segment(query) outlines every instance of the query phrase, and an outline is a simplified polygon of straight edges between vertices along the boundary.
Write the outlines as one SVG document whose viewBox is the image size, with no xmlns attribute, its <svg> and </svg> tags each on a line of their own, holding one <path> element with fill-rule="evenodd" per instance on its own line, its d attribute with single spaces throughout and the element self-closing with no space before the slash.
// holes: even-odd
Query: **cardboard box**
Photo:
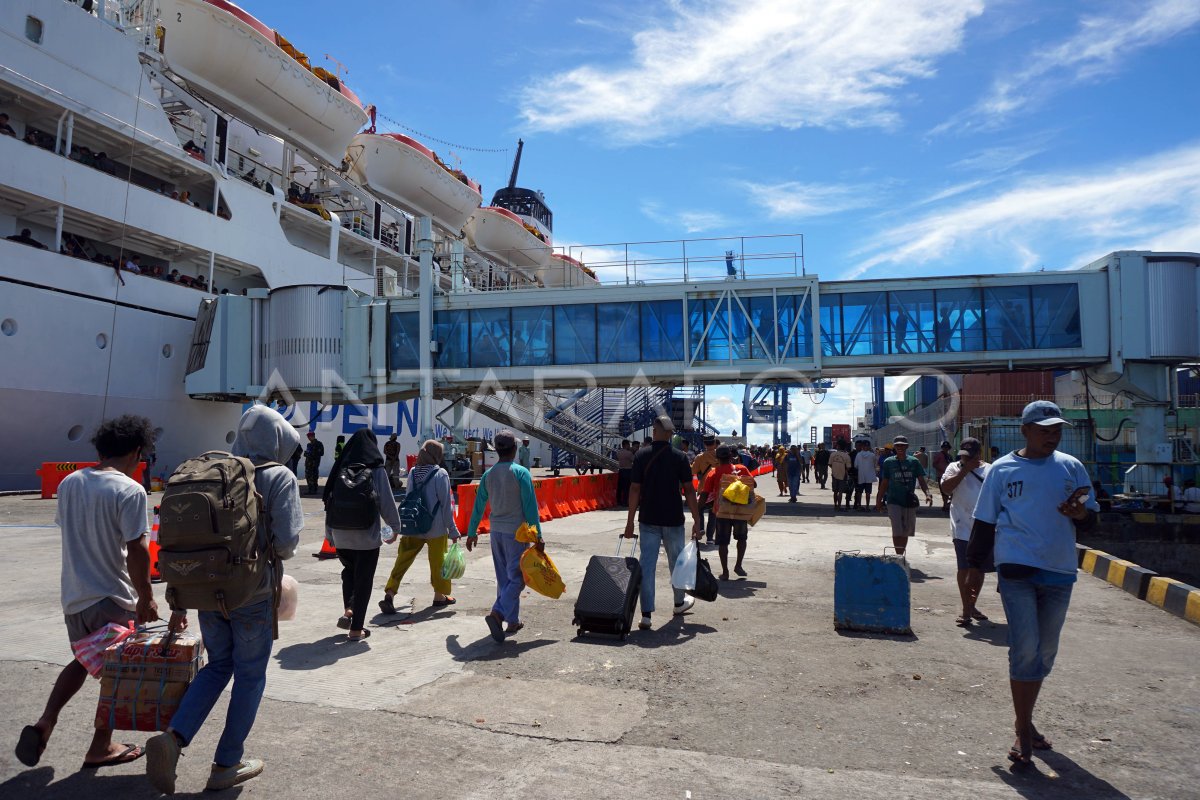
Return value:
<svg viewBox="0 0 1200 800">
<path fill-rule="evenodd" d="M 743 520 L 753 525 L 764 515 L 766 507 L 765 498 L 757 493 L 752 493 L 751 502 L 747 504 L 735 504 L 721 497 L 717 515 L 718 519 Z M 721 475 L 720 484 L 720 494 L 739 476 L 732 473 Z"/>
<path fill-rule="evenodd" d="M 95 719 L 95 727 L 117 730 L 161 731 L 167 728 L 189 686 L 188 682 L 141 679 L 133 675 L 125 677 L 103 677 L 101 681 L 101 691 Z"/>
<path fill-rule="evenodd" d="M 135 678 L 144 681 L 164 681 L 187 682 L 193 679 L 203 663 L 203 642 L 197 634 L 186 630 L 169 638 L 165 631 L 144 632 L 136 634 L 106 649 L 101 676 L 105 678 Z"/>
</svg>

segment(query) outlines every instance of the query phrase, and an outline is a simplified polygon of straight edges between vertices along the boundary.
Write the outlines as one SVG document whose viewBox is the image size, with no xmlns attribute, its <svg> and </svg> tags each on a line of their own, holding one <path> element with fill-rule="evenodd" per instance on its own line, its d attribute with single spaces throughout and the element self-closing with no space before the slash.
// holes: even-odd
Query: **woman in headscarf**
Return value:
<svg viewBox="0 0 1200 800">
<path fill-rule="evenodd" d="M 454 604 L 456 600 L 450 595 L 452 583 L 441 576 L 449 539 L 457 540 L 459 536 L 455 521 L 451 500 L 451 487 L 448 472 L 443 468 L 444 448 L 440 441 L 426 440 L 417 455 L 417 463 L 408 477 L 408 492 L 421 492 L 426 507 L 433 514 L 433 524 L 428 532 L 418 535 L 405 535 L 400 538 L 396 560 L 385 588 L 385 596 L 378 605 L 385 614 L 396 613 L 394 602 L 400 583 L 422 548 L 426 546 L 434 597 L 432 605 L 438 607 Z"/>
<path fill-rule="evenodd" d="M 370 630 L 364 629 L 365 616 L 377 566 L 382 538 L 380 516 L 396 532 L 400 527 L 400 519 L 375 434 L 366 427 L 353 434 L 335 461 L 324 490 L 326 513 L 326 539 L 332 543 L 343 566 L 341 573 L 344 613 L 337 621 L 338 628 L 348 629 L 348 640 L 359 641 L 370 636 Z M 345 517 L 346 503 L 352 504 L 370 493 L 360 482 L 369 481 L 374 491 L 374 508 L 361 510 L 361 522 L 352 527 L 346 527 Z M 385 540 L 390 543 L 395 541 L 395 532 Z"/>
</svg>

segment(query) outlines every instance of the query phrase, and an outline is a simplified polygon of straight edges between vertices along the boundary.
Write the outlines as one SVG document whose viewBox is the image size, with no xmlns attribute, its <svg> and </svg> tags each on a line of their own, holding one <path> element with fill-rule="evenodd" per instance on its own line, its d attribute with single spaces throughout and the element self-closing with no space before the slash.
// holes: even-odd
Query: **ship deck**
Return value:
<svg viewBox="0 0 1200 800">
<path fill-rule="evenodd" d="M 281 624 L 263 703 L 246 754 L 266 759 L 266 772 L 246 788 L 257 797 L 294 797 L 298 786 L 319 797 L 562 798 L 930 798 L 1090 798 L 1196 798 L 1200 775 L 1193 745 L 1200 739 L 1200 629 L 1087 574 L 1079 574 L 1056 668 L 1043 689 L 1036 720 L 1056 750 L 1036 753 L 1034 770 L 1014 773 L 1004 755 L 1012 742 L 1003 612 L 990 577 L 980 607 L 994 623 L 965 630 L 955 626 L 954 558 L 945 516 L 922 508 L 910 553 L 914 637 L 838 634 L 832 626 L 833 557 L 836 550 L 878 551 L 890 541 L 886 520 L 876 514 L 833 515 L 829 493 L 804 484 L 801 504 L 789 505 L 769 491 L 769 514 L 750 534 L 746 579 L 724 584 L 719 600 L 672 618 L 666 569 L 658 570 L 655 629 L 624 642 L 576 638 L 570 612 L 588 556 L 613 552 L 624 511 L 598 511 L 545 523 L 547 546 L 569 585 L 559 601 L 531 594 L 523 599 L 526 630 L 501 646 L 491 643 L 482 619 L 495 590 L 487 548 L 471 554 L 453 607 L 433 609 L 423 558 L 409 572 L 396 603 L 415 595 L 415 604 L 393 618 L 368 614 L 375 634 L 367 644 L 347 644 L 334 622 L 340 611 L 339 564 L 314 559 L 322 532 L 318 500 L 304 498 L 307 526 L 289 571 L 301 584 L 298 619 Z M 94 709 L 94 682 L 68 707 L 39 767 L 26 771 L 11 755 L 20 727 L 36 719 L 68 650 L 58 602 L 59 550 L 53 502 L 24 496 L 0 498 L 0 540 L 10 563 L 0 588 L 0 688 L 6 699 L 6 746 L 0 755 L 0 798 L 153 798 L 142 762 L 89 775 L 78 772 Z M 200 792 L 224 716 L 221 703 L 180 764 L 179 792 Z M 380 592 L 396 550 L 385 545 L 375 585 Z M 117 740 L 142 743 L 146 734 L 132 733 Z"/>
</svg>

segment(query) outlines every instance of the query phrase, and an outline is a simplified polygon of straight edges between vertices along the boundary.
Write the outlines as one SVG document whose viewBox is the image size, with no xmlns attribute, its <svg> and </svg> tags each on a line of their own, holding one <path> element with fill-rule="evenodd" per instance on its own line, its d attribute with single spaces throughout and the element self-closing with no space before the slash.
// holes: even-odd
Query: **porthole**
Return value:
<svg viewBox="0 0 1200 800">
<path fill-rule="evenodd" d="M 27 39 L 36 44 L 41 44 L 43 36 L 43 24 L 41 20 L 32 16 L 26 16 L 25 33 Z"/>
<path fill-rule="evenodd" d="M 162 350 L 162 356 L 169 359 L 172 354 L 172 347 L 169 343 L 163 345 Z"/>
<path fill-rule="evenodd" d="M 84 430 L 83 426 L 77 424 L 70 428 L 67 434 L 68 440 L 73 442 L 77 441 L 82 437 Z"/>
<path fill-rule="evenodd" d="M 107 334 L 101 333 L 96 335 L 96 346 L 100 349 L 105 349 L 108 344 L 108 339 Z"/>
<path fill-rule="evenodd" d="M 232 445 L 236 438 L 236 433 L 233 431 L 229 431 L 226 435 L 225 440 L 227 444 Z"/>
<path fill-rule="evenodd" d="M 11 336 L 15 335 L 18 329 L 18 325 L 16 321 L 10 317 L 0 322 L 0 333 L 6 336 Z"/>
</svg>

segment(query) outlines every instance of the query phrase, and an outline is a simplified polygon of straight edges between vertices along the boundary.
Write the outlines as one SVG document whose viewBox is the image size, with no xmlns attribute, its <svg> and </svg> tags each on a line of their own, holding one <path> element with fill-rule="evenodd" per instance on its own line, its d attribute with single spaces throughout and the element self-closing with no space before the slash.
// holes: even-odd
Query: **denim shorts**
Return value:
<svg viewBox="0 0 1200 800">
<path fill-rule="evenodd" d="M 1010 679 L 1018 681 L 1040 681 L 1050 674 L 1058 651 L 1060 634 L 1066 617 L 1073 585 L 1049 585 L 1021 579 L 1007 579 L 1001 576 L 997 582 L 1008 624 L 1008 634 Z"/>
</svg>

